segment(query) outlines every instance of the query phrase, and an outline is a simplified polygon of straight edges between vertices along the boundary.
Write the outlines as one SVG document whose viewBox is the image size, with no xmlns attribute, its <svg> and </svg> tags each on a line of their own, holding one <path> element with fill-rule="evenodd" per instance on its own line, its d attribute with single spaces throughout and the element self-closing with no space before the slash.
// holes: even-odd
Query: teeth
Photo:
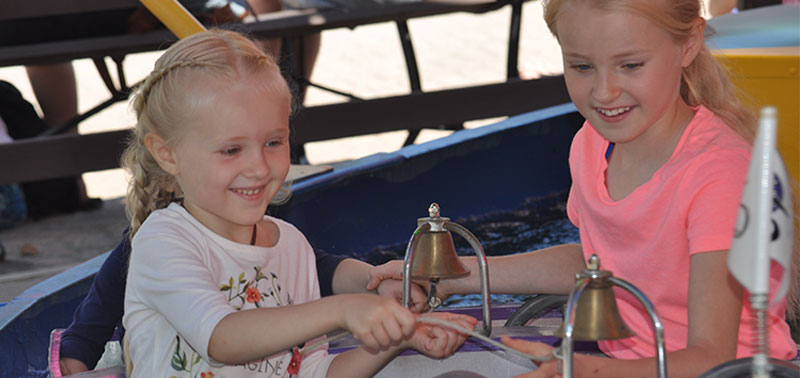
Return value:
<svg viewBox="0 0 800 378">
<path fill-rule="evenodd" d="M 623 108 L 619 108 L 608 110 L 598 108 L 597 111 L 607 116 L 615 116 L 628 111 L 632 108 L 630 107 L 621 107 Z"/>
<path fill-rule="evenodd" d="M 260 189 L 249 190 L 235 189 L 236 192 L 239 193 L 246 195 L 252 195 L 256 194 L 260 192 Z"/>
</svg>

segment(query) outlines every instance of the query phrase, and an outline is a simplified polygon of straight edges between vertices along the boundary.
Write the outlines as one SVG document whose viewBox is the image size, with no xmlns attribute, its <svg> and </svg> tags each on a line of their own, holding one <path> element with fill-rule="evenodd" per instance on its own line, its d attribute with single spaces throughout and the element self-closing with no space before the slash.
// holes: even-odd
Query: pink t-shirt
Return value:
<svg viewBox="0 0 800 378">
<path fill-rule="evenodd" d="M 705 107 L 700 106 L 668 161 L 645 183 L 619 201 L 610 199 L 605 183 L 606 155 L 609 144 L 587 121 L 573 140 L 569 160 L 573 182 L 567 205 L 568 216 L 573 224 L 578 227 L 585 259 L 595 253 L 601 260 L 601 269 L 610 271 L 617 277 L 628 281 L 643 291 L 653 304 L 665 328 L 666 351 L 686 348 L 688 332 L 688 289 L 690 260 L 691 254 L 730 249 L 739 204 L 750 159 L 751 146 Z M 637 335 L 631 338 L 600 342 L 601 349 L 612 357 L 629 359 L 655 356 L 655 348 L 651 322 L 639 302 L 625 290 L 615 288 L 618 306 L 623 318 Z M 785 299 L 769 309 L 769 337 L 770 356 L 787 359 L 795 356 L 796 348 L 784 319 Z M 746 296 L 740 327 L 737 357 L 753 355 L 753 315 Z M 771 285 L 776 288 L 780 278 L 780 271 L 773 268 Z"/>
</svg>

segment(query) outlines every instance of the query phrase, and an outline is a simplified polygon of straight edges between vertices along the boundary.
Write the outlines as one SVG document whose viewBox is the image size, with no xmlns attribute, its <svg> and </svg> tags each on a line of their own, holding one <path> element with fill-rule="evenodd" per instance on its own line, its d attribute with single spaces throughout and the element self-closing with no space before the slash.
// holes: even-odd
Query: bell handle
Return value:
<svg viewBox="0 0 800 378">
<path fill-rule="evenodd" d="M 402 303 L 404 307 L 409 308 L 410 306 L 411 276 L 411 268 L 416 247 L 422 234 L 430 230 L 431 226 L 428 222 L 424 222 L 415 229 L 409 242 L 405 253 L 402 280 L 403 286 Z"/>
<path fill-rule="evenodd" d="M 652 322 L 656 341 L 656 346 L 658 369 L 658 378 L 666 378 L 666 364 L 664 332 L 664 328 L 655 310 L 654 306 L 644 294 L 640 290 L 630 283 L 622 279 L 612 276 L 608 280 L 614 284 L 621 287 L 629 292 L 637 298 L 641 303 L 650 317 Z"/>
<path fill-rule="evenodd" d="M 579 278 L 571 290 L 564 314 L 564 335 L 560 351 L 562 359 L 560 372 L 564 378 L 573 378 L 573 336 L 575 323 L 576 309 L 578 301 L 584 290 L 591 282 L 591 278 Z"/>
<path fill-rule="evenodd" d="M 481 293 L 483 320 L 483 329 L 479 331 L 485 336 L 491 335 L 491 316 L 490 305 L 489 282 L 488 261 L 484 250 L 477 237 L 464 227 L 456 223 L 446 220 L 443 224 L 445 230 L 452 231 L 466 239 L 476 254 L 480 275 Z"/>
</svg>

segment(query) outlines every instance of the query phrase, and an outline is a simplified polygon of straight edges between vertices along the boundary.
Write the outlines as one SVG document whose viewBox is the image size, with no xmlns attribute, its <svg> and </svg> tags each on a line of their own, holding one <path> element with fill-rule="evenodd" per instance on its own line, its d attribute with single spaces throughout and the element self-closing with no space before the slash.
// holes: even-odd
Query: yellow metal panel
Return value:
<svg viewBox="0 0 800 378">
<path fill-rule="evenodd" d="M 757 111 L 761 106 L 774 105 L 778 111 L 778 127 L 777 144 L 790 175 L 797 181 L 800 181 L 800 47 L 780 47 L 773 48 L 736 49 L 718 50 L 713 52 L 730 70 L 732 80 L 744 93 L 743 100 Z"/>
</svg>

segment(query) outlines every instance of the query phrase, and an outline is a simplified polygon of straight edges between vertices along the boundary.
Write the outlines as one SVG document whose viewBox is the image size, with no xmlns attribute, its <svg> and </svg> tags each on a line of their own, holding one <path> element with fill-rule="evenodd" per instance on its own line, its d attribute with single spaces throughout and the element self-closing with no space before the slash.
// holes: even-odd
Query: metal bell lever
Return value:
<svg viewBox="0 0 800 378">
<path fill-rule="evenodd" d="M 454 278 L 469 274 L 469 270 L 462 264 L 457 255 L 450 231 L 457 233 L 466 239 L 475 251 L 480 271 L 483 323 L 483 327 L 477 331 L 487 336 L 491 334 L 491 317 L 489 299 L 488 263 L 484 250 L 477 238 L 468 230 L 459 224 L 452 222 L 448 218 L 440 216 L 440 207 L 436 202 L 429 206 L 429 216 L 417 220 L 418 225 L 409 241 L 404 260 L 403 277 L 403 305 L 408 308 L 410 303 L 411 279 L 426 279 L 431 281 L 431 292 L 428 298 L 430 302 L 439 299 L 435 296 L 436 284 L 440 279 Z"/>
</svg>

